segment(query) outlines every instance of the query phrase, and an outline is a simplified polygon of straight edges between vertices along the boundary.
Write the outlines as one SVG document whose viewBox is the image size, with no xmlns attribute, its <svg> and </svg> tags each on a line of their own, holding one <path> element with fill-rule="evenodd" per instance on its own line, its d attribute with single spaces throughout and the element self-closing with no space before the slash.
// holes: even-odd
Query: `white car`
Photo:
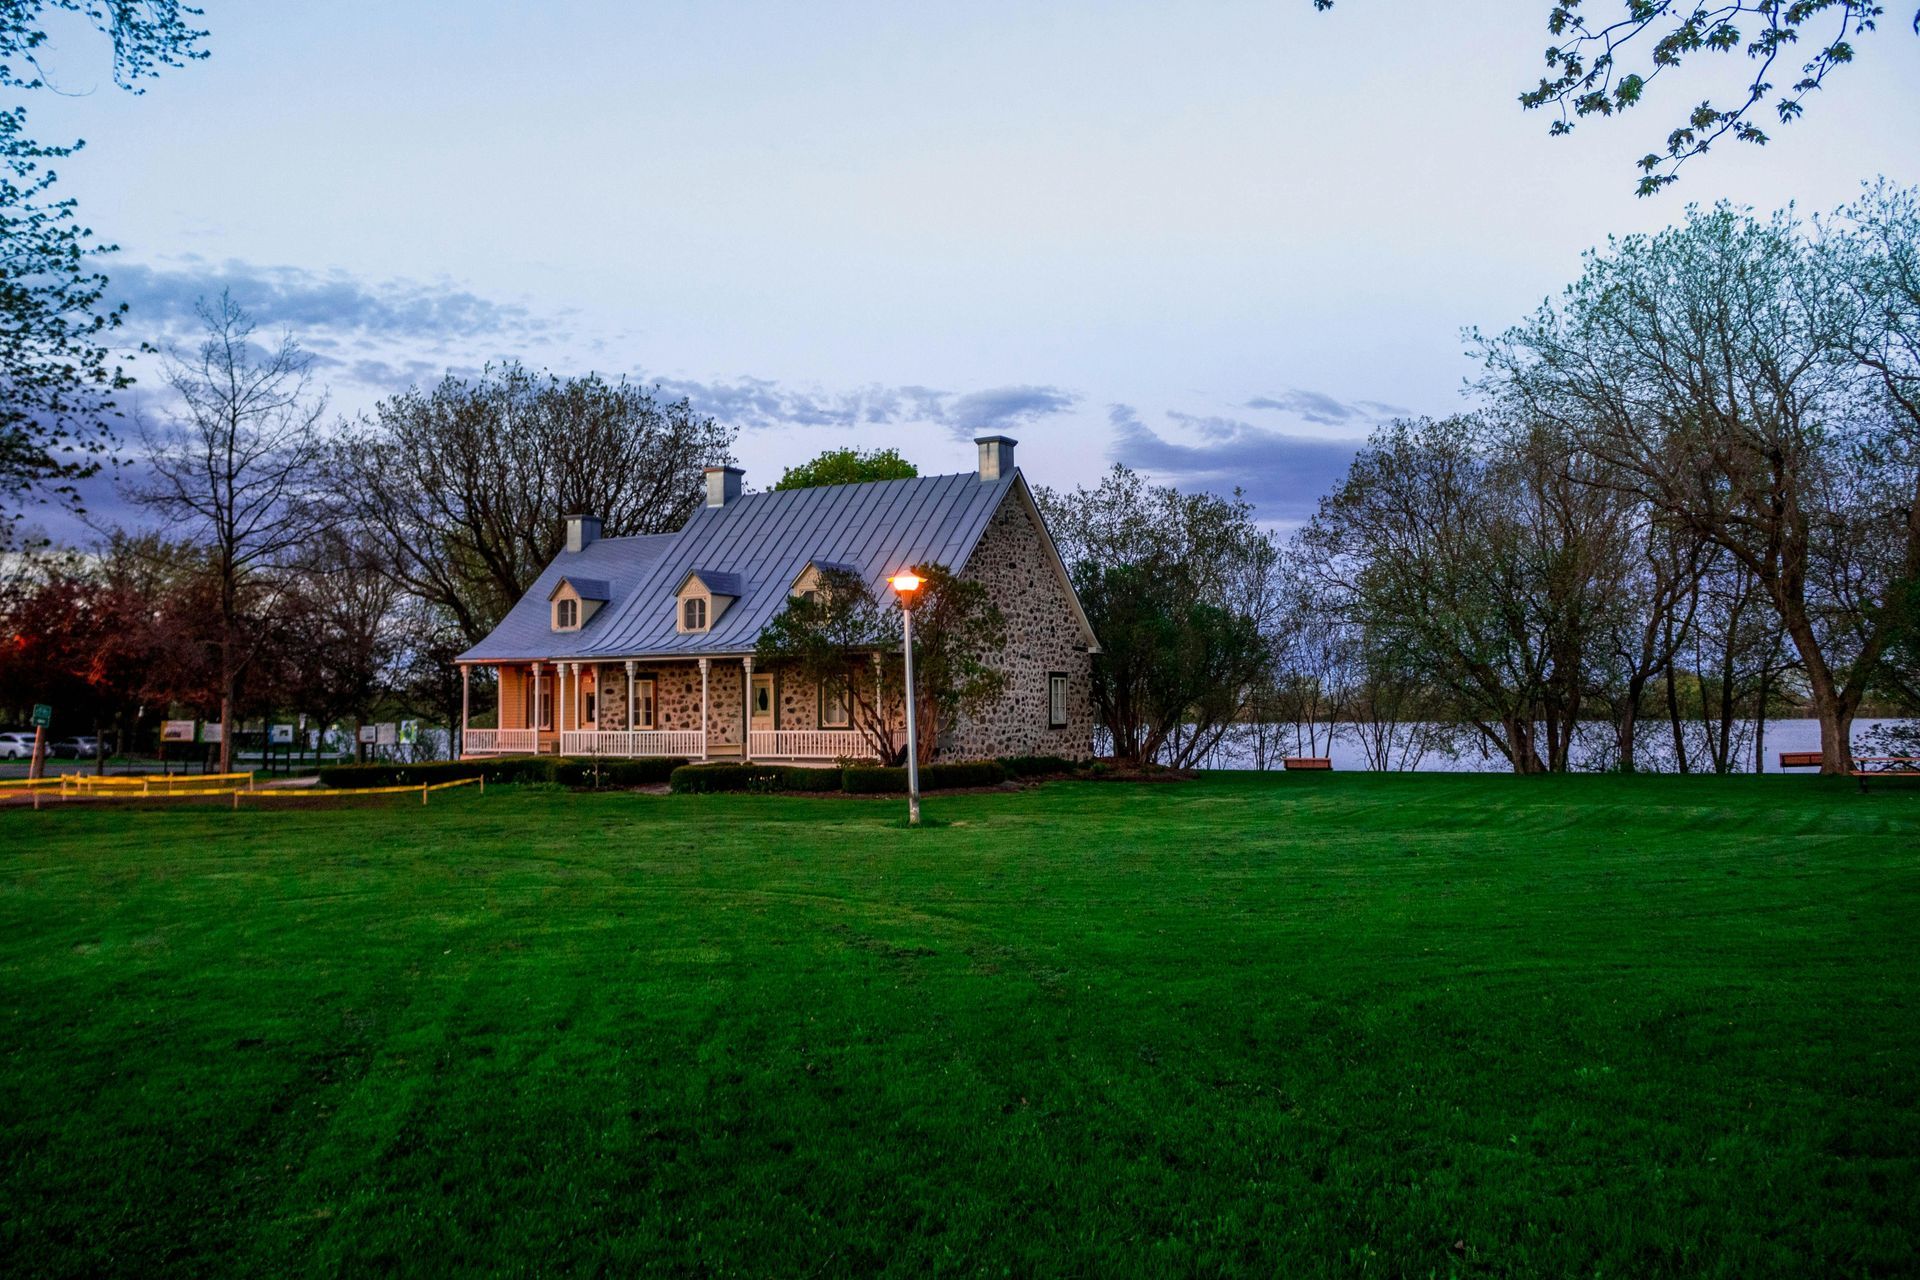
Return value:
<svg viewBox="0 0 1920 1280">
<path fill-rule="evenodd" d="M 0 734 L 0 759 L 31 759 L 33 753 L 34 735 L 30 733 L 9 732 Z"/>
</svg>

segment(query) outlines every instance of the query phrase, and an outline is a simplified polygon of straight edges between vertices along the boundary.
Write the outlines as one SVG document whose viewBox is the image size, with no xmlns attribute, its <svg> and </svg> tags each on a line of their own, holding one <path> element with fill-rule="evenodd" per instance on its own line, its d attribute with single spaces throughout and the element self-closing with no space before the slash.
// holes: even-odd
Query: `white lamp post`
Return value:
<svg viewBox="0 0 1920 1280">
<path fill-rule="evenodd" d="M 917 731 L 913 669 L 913 649 L 911 619 L 914 594 L 924 581 L 909 569 L 890 577 L 889 583 L 900 597 L 903 620 L 904 673 L 908 758 L 907 763 L 909 788 L 910 826 L 920 825 L 920 801 L 917 762 Z"/>
</svg>

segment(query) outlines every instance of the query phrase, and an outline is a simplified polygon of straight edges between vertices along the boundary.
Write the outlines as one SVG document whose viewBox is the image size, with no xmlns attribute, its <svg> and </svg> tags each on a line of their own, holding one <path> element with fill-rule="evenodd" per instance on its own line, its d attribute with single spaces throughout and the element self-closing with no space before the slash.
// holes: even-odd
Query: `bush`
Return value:
<svg viewBox="0 0 1920 1280">
<path fill-rule="evenodd" d="M 507 757 L 497 760 L 440 761 L 413 763 L 378 763 L 322 766 L 317 772 L 321 785 L 333 788 L 358 788 L 438 783 L 466 778 L 484 777 L 491 781 L 517 780 L 497 773 L 498 766 L 506 765 L 509 773 L 516 771 L 517 757 Z"/>
<path fill-rule="evenodd" d="M 670 786 L 675 793 L 692 794 L 722 792 L 744 792 L 823 791 L 839 789 L 840 776 L 837 770 L 785 765 L 763 764 L 707 764 L 682 766 L 671 771 Z"/>
<path fill-rule="evenodd" d="M 689 763 L 684 757 L 657 757 L 598 759 L 574 757 L 555 761 L 552 773 L 553 780 L 566 786 L 580 788 L 628 788 L 668 783 L 673 772 Z"/>
<path fill-rule="evenodd" d="M 995 786 L 1005 781 L 1008 773 L 997 761 L 928 764 L 918 772 L 922 792 L 962 788 Z M 843 791 L 856 794 L 906 794 L 908 787 L 907 770 L 903 767 L 869 767 L 846 768 L 841 774 Z"/>
<path fill-rule="evenodd" d="M 1077 768 L 1073 762 L 1061 757 L 1046 755 L 1029 755 L 1002 758 L 999 762 L 1008 777 L 1015 779 L 1056 776 L 1072 773 Z"/>
</svg>

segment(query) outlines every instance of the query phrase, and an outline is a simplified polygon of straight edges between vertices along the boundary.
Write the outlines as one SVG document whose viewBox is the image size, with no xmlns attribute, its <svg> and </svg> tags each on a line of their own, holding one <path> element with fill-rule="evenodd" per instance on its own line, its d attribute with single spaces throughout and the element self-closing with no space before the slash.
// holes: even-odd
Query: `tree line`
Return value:
<svg viewBox="0 0 1920 1280">
<path fill-rule="evenodd" d="M 563 513 L 592 510 L 625 534 L 677 529 L 701 498 L 703 466 L 730 458 L 731 430 L 650 389 L 592 376 L 559 379 L 511 364 L 392 396 L 356 418 L 332 421 L 311 382 L 311 360 L 290 337 L 263 343 L 247 311 L 225 294 L 200 306 L 205 331 L 197 348 L 165 365 L 176 411 L 143 426 L 124 494 L 150 517 L 146 533 L 106 528 L 96 549 L 16 549 L 0 572 L 0 605 L 12 643 L 0 657 L 0 704 L 18 710 L 36 701 L 55 701 L 69 733 L 84 724 L 125 744 L 150 741 L 168 707 L 227 726 L 218 759 L 229 765 L 236 725 L 300 713 L 319 725 L 403 714 L 457 724 L 462 681 L 451 659 L 492 629 L 564 543 Z"/>
<path fill-rule="evenodd" d="M 1516 326 L 1469 338 L 1482 366 L 1477 413 L 1390 422 L 1376 431 L 1306 525 L 1287 540 L 1263 531 L 1246 502 L 1155 487 L 1120 467 L 1097 486 L 1041 498 L 1106 651 L 1096 664 L 1096 707 L 1117 754 L 1179 766 L 1202 763 L 1233 739 L 1259 764 L 1286 750 L 1318 754 L 1336 722 L 1349 725 L 1374 768 L 1406 767 L 1465 733 L 1520 773 L 1566 770 L 1578 763 L 1576 736 L 1607 725 L 1607 743 L 1583 758 L 1626 770 L 1646 767 L 1650 728 L 1673 768 L 1726 771 L 1764 760 L 1767 716 L 1801 705 L 1819 722 L 1824 770 L 1848 769 L 1856 715 L 1872 698 L 1901 711 L 1920 707 L 1920 193 L 1881 182 L 1827 218 L 1695 207 L 1671 230 L 1616 239 L 1587 255 L 1579 279 Z"/>
</svg>

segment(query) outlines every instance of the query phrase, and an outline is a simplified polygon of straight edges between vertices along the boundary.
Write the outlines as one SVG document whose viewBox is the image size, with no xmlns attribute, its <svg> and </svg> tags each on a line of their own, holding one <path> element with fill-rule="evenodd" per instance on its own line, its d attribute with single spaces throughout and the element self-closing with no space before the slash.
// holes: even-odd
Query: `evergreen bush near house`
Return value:
<svg viewBox="0 0 1920 1280">
<path fill-rule="evenodd" d="M 1077 769 L 1074 763 L 1062 757 L 1043 755 L 1029 755 L 1002 758 L 998 762 L 1008 778 L 1015 779 L 1056 776 L 1072 773 Z"/>
<path fill-rule="evenodd" d="M 502 775 L 516 773 L 517 758 L 507 757 L 497 760 L 442 761 L 411 763 L 375 763 L 323 766 L 317 771 L 320 785 L 332 788 L 359 788 L 440 783 L 459 779 L 484 777 L 489 781 L 517 781 L 517 777 Z M 549 763 L 528 757 L 525 761 L 545 766 Z"/>
</svg>

